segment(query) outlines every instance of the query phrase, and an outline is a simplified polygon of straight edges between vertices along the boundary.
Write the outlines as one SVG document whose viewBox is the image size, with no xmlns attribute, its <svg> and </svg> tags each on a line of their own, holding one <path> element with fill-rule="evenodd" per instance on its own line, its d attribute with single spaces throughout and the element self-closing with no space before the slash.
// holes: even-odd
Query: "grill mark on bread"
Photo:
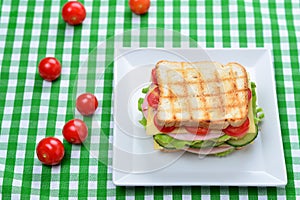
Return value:
<svg viewBox="0 0 300 200">
<path fill-rule="evenodd" d="M 184 69 L 184 64 L 185 63 L 181 62 L 182 78 L 183 76 L 184 82 L 187 82 L 187 74 L 185 70 Z M 184 93 L 187 94 L 188 94 L 188 88 L 186 88 L 190 85 L 187 83 L 185 84 L 183 90 L 184 88 Z M 190 103 L 187 104 L 187 109 L 190 114 L 191 112 L 191 110 Z M 181 114 L 183 114 L 183 110 L 181 108 Z M 190 118 L 189 120 L 191 120 L 191 115 Z"/>
<path fill-rule="evenodd" d="M 199 76 L 198 75 L 199 79 L 199 91 L 204 91 L 205 89 L 205 83 L 206 83 L 202 75 L 198 72 Z M 204 108 L 209 107 L 207 106 L 206 95 L 203 93 L 205 92 L 203 92 L 199 94 L 201 101 L 203 104 Z M 205 110 L 204 114 L 204 118 L 209 118 L 209 114 L 208 110 Z"/>
<path fill-rule="evenodd" d="M 170 95 L 171 93 L 173 98 L 170 98 L 171 110 L 174 110 L 174 99 L 177 97 L 174 98 L 175 95 L 174 94 L 172 90 L 169 89 L 171 88 L 168 88 Z M 173 117 L 174 123 L 176 121 L 176 117 L 174 114 Z M 170 79 L 169 78 L 170 77 L 166 77 L 168 78 L 167 80 L 168 82 L 166 83 L 171 83 Z M 168 124 L 162 124 L 162 125 L 166 126 L 164 125 L 168 126 Z M 173 126 L 173 124 L 169 124 L 169 126 Z"/>
<path fill-rule="evenodd" d="M 240 89 L 240 90 L 225 92 L 221 92 L 217 94 L 211 94 L 199 95 L 195 95 L 195 97 L 199 97 L 201 96 L 208 97 L 219 96 L 221 94 L 230 94 L 242 92 L 247 92 L 247 89 Z M 181 98 L 186 97 L 190 97 L 186 95 L 176 95 L 172 93 L 171 95 L 162 96 L 160 97 L 167 98 L 172 98 L 183 97 Z M 201 88 L 200 84 L 198 85 L 200 86 L 199 89 L 203 89 L 203 85 Z"/>
<path fill-rule="evenodd" d="M 215 82 L 219 80 L 225 81 L 229 80 L 233 80 L 232 79 L 231 77 L 227 78 L 215 79 L 206 80 L 202 80 L 190 81 L 187 83 L 210 83 Z M 235 79 L 240 79 L 247 78 L 247 76 L 239 76 L 235 77 Z M 172 83 L 174 85 L 181 85 L 182 83 L 173 82 L 169 82 Z"/>
<path fill-rule="evenodd" d="M 225 106 L 225 105 L 221 105 L 222 106 L 214 106 L 200 107 L 198 108 L 212 109 L 219 109 Z M 226 105 L 227 106 L 226 107 L 230 108 L 234 108 L 235 107 L 245 105 L 242 103 L 238 104 L 232 105 Z M 200 109 L 196 108 L 198 109 L 196 109 L 191 108 L 191 110 L 195 111 Z"/>
<path fill-rule="evenodd" d="M 226 111 L 225 111 L 226 109 L 224 105 L 224 94 L 222 94 L 221 89 L 219 86 L 219 85 L 215 88 L 217 88 L 217 92 L 216 95 L 217 93 L 216 98 L 219 100 L 216 102 L 220 102 L 220 103 L 219 109 L 216 110 L 220 111 L 221 116 L 222 115 L 226 115 Z M 222 81 L 219 77 L 219 72 L 216 70 L 214 73 L 214 75 L 217 81 L 214 83 L 220 84 L 218 83 L 223 83 L 220 81 Z M 224 87 L 223 85 L 223 89 L 224 91 Z"/>
<path fill-rule="evenodd" d="M 230 68 L 230 72 L 229 73 L 231 78 L 232 76 L 232 79 L 238 80 L 235 78 L 237 74 L 236 73 L 235 71 L 234 73 L 232 68 Z M 233 87 L 234 91 L 237 91 L 238 89 L 236 83 L 236 82 L 235 80 L 232 84 L 232 89 Z M 238 99 L 238 93 L 235 93 L 236 99 Z M 242 112 L 240 108 L 239 111 L 240 116 L 243 114 L 240 112 Z"/>
<path fill-rule="evenodd" d="M 204 62 L 192 63 L 161 61 L 156 65 L 156 69 L 162 68 L 162 72 L 157 74 L 159 81 L 159 88 L 168 87 L 168 89 L 161 94 L 160 98 L 165 98 L 164 101 L 170 104 L 167 108 L 162 104 L 158 112 L 162 111 L 166 113 L 160 116 L 169 116 L 158 119 L 169 126 L 173 125 L 177 126 L 188 123 L 213 124 L 220 123 L 228 121 L 227 124 L 235 125 L 243 121 L 243 113 L 247 117 L 248 109 L 248 100 L 245 104 L 245 98 L 247 94 L 248 82 L 246 71 L 242 66 L 236 63 L 229 63 L 224 66 L 218 63 L 212 62 Z M 225 109 L 225 105 L 227 110 L 233 113 L 231 118 L 230 112 L 223 121 L 218 120 L 224 117 L 219 113 L 224 113 L 224 110 L 214 110 L 215 108 L 220 109 Z M 166 73 L 165 69 L 170 69 L 174 71 L 182 72 L 181 77 L 174 75 L 174 73 L 170 76 Z M 218 77 L 214 71 L 206 67 L 215 67 L 217 71 L 221 70 Z M 216 101 L 218 102 L 218 106 L 208 105 L 207 101 L 212 102 L 211 104 Z M 222 83 L 223 80 L 225 90 L 221 91 L 222 87 L 214 82 Z M 212 87 L 213 92 L 205 91 L 205 86 Z M 178 115 L 178 119 L 176 116 L 176 112 L 181 112 L 186 111 L 185 115 Z M 191 113 L 198 110 L 201 112 L 195 115 Z M 238 72 L 238 77 L 234 76 L 233 72 Z M 191 100 L 195 97 L 199 97 L 199 100 Z M 196 89 L 199 94 L 191 92 Z M 197 83 L 197 85 L 190 85 L 193 83 Z M 241 89 L 240 90 L 237 86 L 238 83 Z M 184 103 L 184 110 L 181 108 Z M 238 99 L 233 95 L 238 95 Z M 208 75 L 205 71 L 208 69 Z M 177 84 L 176 81 L 182 81 Z M 162 67 L 158 65 L 162 63 Z M 193 70 L 191 74 L 189 70 Z M 228 76 L 230 72 L 232 76 Z M 189 93 L 186 89 L 190 89 Z M 226 105 L 231 102 L 231 105 Z M 225 83 L 226 79 L 229 81 Z M 174 105 L 176 102 L 176 108 Z M 194 105 L 191 104 L 193 101 Z"/>
</svg>

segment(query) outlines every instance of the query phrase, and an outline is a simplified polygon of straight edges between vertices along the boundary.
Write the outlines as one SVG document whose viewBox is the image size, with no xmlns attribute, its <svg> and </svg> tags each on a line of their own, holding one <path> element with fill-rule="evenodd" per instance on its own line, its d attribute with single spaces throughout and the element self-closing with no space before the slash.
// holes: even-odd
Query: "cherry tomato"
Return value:
<svg viewBox="0 0 300 200">
<path fill-rule="evenodd" d="M 152 75 L 152 80 L 153 84 L 157 85 L 158 84 L 156 74 L 156 70 L 157 69 L 153 68 L 151 73 Z"/>
<path fill-rule="evenodd" d="M 60 76 L 61 72 L 61 65 L 59 61 L 56 58 L 52 57 L 47 57 L 43 59 L 42 59 L 39 64 L 38 68 L 40 76 L 44 79 L 48 81 L 52 81 L 56 79 Z"/>
<path fill-rule="evenodd" d="M 248 101 L 250 101 L 252 97 L 252 93 L 251 89 L 248 88 Z"/>
<path fill-rule="evenodd" d="M 69 142 L 73 144 L 80 144 L 83 142 L 84 142 L 88 135 L 88 129 L 86 125 L 82 120 L 78 119 L 74 119 L 69 121 L 64 125 L 62 133 L 65 139 Z"/>
<path fill-rule="evenodd" d="M 208 132 L 208 128 L 202 127 L 197 127 L 185 126 L 185 128 L 188 132 L 199 135 L 206 135 Z"/>
<path fill-rule="evenodd" d="M 157 122 L 157 115 L 155 115 L 153 121 L 154 119 L 154 124 L 159 131 L 163 133 L 167 133 L 171 132 L 177 128 L 173 126 L 169 127 L 163 126 L 160 126 Z"/>
<path fill-rule="evenodd" d="M 70 25 L 77 25 L 81 24 L 84 20 L 86 16 L 86 11 L 84 5 L 77 1 L 68 1 L 63 7 L 62 12 L 62 16 L 65 22 L 69 24 Z"/>
<path fill-rule="evenodd" d="M 150 0 L 129 0 L 129 5 L 132 12 L 138 15 L 144 14 L 147 13 L 150 6 Z"/>
<path fill-rule="evenodd" d="M 76 107 L 79 112 L 83 115 L 85 116 L 92 115 L 96 110 L 98 106 L 98 101 L 96 97 L 93 94 L 89 93 L 84 93 L 77 97 L 76 103 Z"/>
<path fill-rule="evenodd" d="M 52 137 L 48 137 L 43 139 L 38 143 L 36 150 L 36 153 L 38 158 L 43 164 L 48 165 L 56 165 L 60 163 L 63 158 L 65 153 L 64 146 L 60 140 L 56 138 Z"/>
<path fill-rule="evenodd" d="M 222 130 L 224 133 L 230 136 L 236 137 L 240 137 L 244 136 L 247 132 L 249 128 L 250 122 L 249 118 L 247 118 L 245 122 L 240 126 L 238 127 L 234 127 L 230 125 L 225 129 Z"/>
<path fill-rule="evenodd" d="M 154 108 L 156 109 L 158 108 L 159 98 L 159 90 L 157 86 L 150 94 L 148 94 L 147 100 L 149 105 Z"/>
</svg>

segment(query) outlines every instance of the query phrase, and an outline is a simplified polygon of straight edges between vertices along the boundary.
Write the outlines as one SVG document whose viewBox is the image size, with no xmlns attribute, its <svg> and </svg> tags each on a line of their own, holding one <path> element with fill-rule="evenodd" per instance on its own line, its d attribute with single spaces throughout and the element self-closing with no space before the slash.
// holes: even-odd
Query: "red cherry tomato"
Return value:
<svg viewBox="0 0 300 200">
<path fill-rule="evenodd" d="M 48 165 L 56 165 L 60 163 L 63 158 L 65 153 L 64 146 L 60 140 L 56 138 L 52 137 L 48 137 L 43 139 L 38 143 L 36 150 L 36 153 L 38 158 L 43 164 Z"/>
<path fill-rule="evenodd" d="M 77 97 L 76 103 L 76 107 L 79 112 L 83 115 L 85 116 L 92 115 L 96 110 L 98 106 L 98 101 L 96 97 L 93 94 L 89 93 L 84 93 Z"/>
<path fill-rule="evenodd" d="M 230 125 L 225 129 L 222 130 L 224 133 L 230 136 L 237 137 L 243 137 L 247 132 L 249 128 L 250 122 L 249 118 L 247 118 L 245 122 L 240 126 L 238 127 L 234 127 Z"/>
<path fill-rule="evenodd" d="M 185 128 L 188 132 L 199 135 L 206 135 L 208 132 L 208 128 L 202 127 L 197 127 L 185 126 Z"/>
<path fill-rule="evenodd" d="M 173 126 L 169 127 L 163 126 L 160 126 L 157 122 L 157 115 L 155 115 L 153 121 L 154 119 L 154 124 L 159 131 L 163 133 L 167 133 L 171 132 L 177 128 Z"/>
<path fill-rule="evenodd" d="M 43 59 L 42 59 L 39 64 L 38 68 L 40 76 L 44 79 L 48 81 L 52 81 L 56 79 L 60 76 L 61 72 L 61 65 L 59 61 L 56 58 L 52 57 L 47 57 Z"/>
<path fill-rule="evenodd" d="M 150 0 L 129 0 L 129 5 L 132 12 L 138 15 L 144 14 L 147 13 L 150 6 Z"/>
<path fill-rule="evenodd" d="M 152 75 L 152 80 L 153 84 L 157 85 L 158 84 L 156 74 L 156 70 L 157 69 L 153 68 L 151 73 Z"/>
<path fill-rule="evenodd" d="M 156 109 L 158 108 L 159 98 L 159 90 L 157 86 L 152 92 L 148 94 L 147 100 L 149 105 L 150 106 Z"/>
<path fill-rule="evenodd" d="M 69 142 L 73 144 L 80 144 L 83 142 L 84 142 L 88 135 L 88 129 L 86 125 L 82 120 L 78 119 L 74 119 L 69 121 L 64 125 L 62 133 L 65 139 Z"/>
<path fill-rule="evenodd" d="M 248 88 L 248 101 L 250 101 L 252 97 L 252 93 L 251 89 Z"/>
<path fill-rule="evenodd" d="M 70 25 L 77 25 L 81 24 L 84 20 L 86 16 L 86 11 L 84 5 L 77 1 L 68 1 L 63 7 L 62 12 L 62 16 L 65 22 L 69 24 Z"/>
</svg>

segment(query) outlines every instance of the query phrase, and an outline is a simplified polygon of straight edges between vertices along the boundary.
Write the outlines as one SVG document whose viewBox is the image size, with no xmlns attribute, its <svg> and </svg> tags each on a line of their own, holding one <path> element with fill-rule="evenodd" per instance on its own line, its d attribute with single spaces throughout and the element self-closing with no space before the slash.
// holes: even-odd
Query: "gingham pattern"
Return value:
<svg viewBox="0 0 300 200">
<path fill-rule="evenodd" d="M 61 18 L 60 11 L 65 1 L 32 0 L 24 1 L 2 0 L 0 10 L 0 184 L 0 199 L 31 199 L 45 198 L 58 199 L 59 197 L 113 199 L 117 197 L 121 199 L 201 199 L 293 199 L 300 198 L 300 147 L 298 131 L 300 120 L 299 50 L 300 42 L 300 4 L 298 0 L 259 1 L 241 0 L 185 1 L 152 1 L 149 13 L 144 16 L 135 16 L 130 11 L 126 0 L 83 1 L 87 11 L 87 17 L 82 26 L 72 27 L 65 24 Z M 124 32 L 123 46 L 159 47 L 182 46 L 179 35 L 173 34 L 171 42 L 164 38 L 163 29 L 178 31 L 196 41 L 203 47 L 264 47 L 272 49 L 276 78 L 276 85 L 284 147 L 288 176 L 288 185 L 284 187 L 261 188 L 253 187 L 138 187 L 115 187 L 112 182 L 111 166 L 112 116 L 112 70 L 106 70 L 97 87 L 87 82 L 84 89 L 95 93 L 101 100 L 99 111 L 94 119 L 84 118 L 92 132 L 85 146 L 73 146 L 64 141 L 66 155 L 62 164 L 54 167 L 42 166 L 35 155 L 35 148 L 38 141 L 46 136 L 55 136 L 62 140 L 61 130 L 65 122 L 74 117 L 74 87 L 78 89 L 76 84 L 78 70 L 96 46 L 112 36 Z M 53 83 L 43 81 L 37 73 L 38 61 L 46 56 L 54 56 L 60 60 L 63 66 L 61 78 Z M 99 68 L 110 65 L 113 55 L 113 48 L 109 47 L 101 53 L 104 62 L 99 64 Z M 95 80 L 95 73 L 89 72 L 85 80 Z M 150 30 L 157 27 L 155 36 Z M 193 41 L 189 46 L 196 46 Z"/>
</svg>

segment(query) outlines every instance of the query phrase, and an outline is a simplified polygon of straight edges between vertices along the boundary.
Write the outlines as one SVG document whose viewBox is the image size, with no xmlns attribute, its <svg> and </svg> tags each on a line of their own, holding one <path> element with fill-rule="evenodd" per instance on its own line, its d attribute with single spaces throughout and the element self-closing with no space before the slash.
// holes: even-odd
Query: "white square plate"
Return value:
<svg viewBox="0 0 300 200">
<path fill-rule="evenodd" d="M 124 48 L 116 50 L 116 58 L 114 64 L 114 122 L 113 145 L 113 182 L 117 185 L 145 186 L 168 185 L 203 185 L 234 186 L 282 186 L 287 184 L 287 178 L 279 120 L 272 60 L 269 50 L 265 49 L 198 49 L 194 48 L 188 49 L 137 49 Z M 208 60 L 217 61 L 225 64 L 232 61 L 241 63 L 250 74 L 251 80 L 255 82 L 257 86 L 258 105 L 264 109 L 265 117 L 261 126 L 261 130 L 256 140 L 248 147 L 224 157 L 214 157 L 210 156 L 202 157 L 193 154 L 180 152 L 172 153 L 166 153 L 154 150 L 151 136 L 147 136 L 144 129 L 138 122 L 143 116 L 137 109 L 137 100 L 145 95 L 141 93 L 141 89 L 150 83 L 151 70 L 159 60 L 188 61 L 199 61 Z"/>
</svg>

